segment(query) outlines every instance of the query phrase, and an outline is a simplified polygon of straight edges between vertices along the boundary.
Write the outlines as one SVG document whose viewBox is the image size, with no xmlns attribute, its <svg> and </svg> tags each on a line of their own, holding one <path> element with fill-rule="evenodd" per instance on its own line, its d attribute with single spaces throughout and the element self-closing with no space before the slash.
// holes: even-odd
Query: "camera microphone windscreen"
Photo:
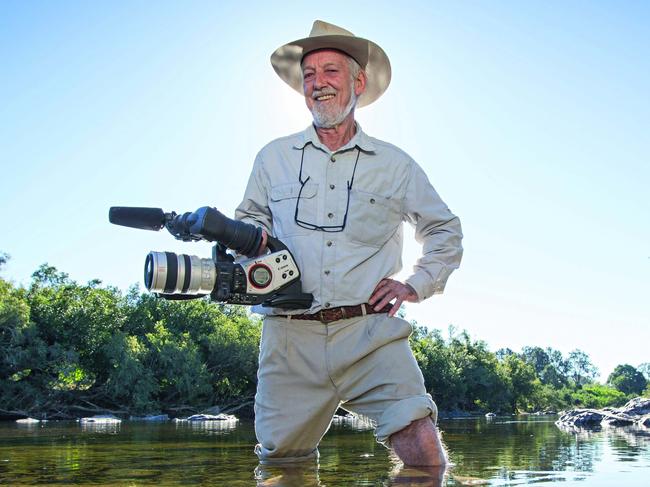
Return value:
<svg viewBox="0 0 650 487">
<path fill-rule="evenodd" d="M 158 231 L 164 227 L 166 221 L 165 214 L 162 209 L 158 208 L 132 207 L 111 207 L 109 211 L 109 221 L 114 224 L 133 228 Z"/>
</svg>

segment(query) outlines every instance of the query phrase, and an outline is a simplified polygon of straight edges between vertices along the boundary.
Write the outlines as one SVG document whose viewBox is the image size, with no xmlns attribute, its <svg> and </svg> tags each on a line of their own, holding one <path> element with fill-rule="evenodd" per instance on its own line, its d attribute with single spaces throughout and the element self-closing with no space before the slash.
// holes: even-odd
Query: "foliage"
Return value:
<svg viewBox="0 0 650 487">
<path fill-rule="evenodd" d="M 577 349 L 570 352 L 568 359 L 568 370 L 570 378 L 577 387 L 580 387 L 586 384 L 593 382 L 598 373 L 597 368 L 592 363 L 587 354 Z"/>
<path fill-rule="evenodd" d="M 592 383 L 593 384 L 587 384 L 572 393 L 572 401 L 573 405 L 585 408 L 602 408 L 608 406 L 622 406 L 627 400 L 627 396 L 623 393 L 609 386 Z"/>
<path fill-rule="evenodd" d="M 35 272 L 29 289 L 17 288 L 0 278 L 0 411 L 26 414 L 48 412 L 70 417 L 74 411 L 98 410 L 137 414 L 165 410 L 200 409 L 216 405 L 222 406 L 252 398 L 255 389 L 258 349 L 261 327 L 259 320 L 248 317 L 244 308 L 214 305 L 203 299 L 184 302 L 169 302 L 132 290 L 125 296 L 113 287 L 102 287 L 98 280 L 82 286 L 51 266 L 43 265 Z"/>
<path fill-rule="evenodd" d="M 0 278 L 0 413 L 31 414 L 47 413 L 60 417 L 69 417 L 93 411 L 139 414 L 157 412 L 197 411 L 213 406 L 232 407 L 251 401 L 255 391 L 261 324 L 258 319 L 250 317 L 244 307 L 218 305 L 202 299 L 181 302 L 160 300 L 133 287 L 125 294 L 96 280 L 82 286 L 51 266 L 43 265 L 35 272 L 30 286 L 22 289 Z M 597 371 L 588 356 L 576 349 L 566 357 L 552 348 L 524 347 L 520 354 L 507 348 L 491 353 L 486 343 L 450 327 L 448 336 L 415 323 L 410 342 L 427 387 L 441 410 L 514 412 L 563 409 L 569 407 L 597 407 L 622 404 L 630 393 L 642 390 L 647 385 L 640 372 L 629 366 L 619 366 L 609 379 L 611 387 L 592 383 Z M 0 267 L 9 257 L 0 253 Z"/>
<path fill-rule="evenodd" d="M 631 365 L 626 364 L 622 365 L 618 365 L 608 378 L 607 384 L 625 394 L 641 394 L 647 386 L 647 381 L 643 374 Z"/>
<path fill-rule="evenodd" d="M 650 382 L 650 362 L 646 362 L 641 364 L 637 367 L 637 370 L 641 372 L 644 376 L 646 380 Z"/>
</svg>

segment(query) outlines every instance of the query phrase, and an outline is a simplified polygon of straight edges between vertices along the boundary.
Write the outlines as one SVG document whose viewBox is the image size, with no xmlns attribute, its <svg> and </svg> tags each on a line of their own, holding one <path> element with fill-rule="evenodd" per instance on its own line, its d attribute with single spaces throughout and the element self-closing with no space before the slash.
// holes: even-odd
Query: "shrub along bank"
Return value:
<svg viewBox="0 0 650 487">
<path fill-rule="evenodd" d="M 124 415 L 165 412 L 174 415 L 185 415 L 215 406 L 227 411 L 250 405 L 254 397 L 261 321 L 241 307 L 214 304 L 203 299 L 181 302 L 160 300 L 135 288 L 124 294 L 95 280 L 81 286 L 65 274 L 45 265 L 36 271 L 28 288 L 18 287 L 0 278 L 0 414 L 5 417 L 28 416 L 58 418 L 76 417 L 96 412 L 111 412 Z M 637 391 L 629 392 L 630 380 L 612 380 L 612 384 L 622 383 L 627 392 L 593 382 L 596 372 L 587 355 L 577 350 L 565 357 L 558 351 L 527 346 L 519 354 L 510 350 L 490 351 L 485 343 L 451 327 L 447 336 L 414 323 L 411 345 L 424 374 L 426 384 L 441 410 L 515 412 L 585 406 L 598 407 L 622 404 Z M 636 389 L 641 381 L 633 373 Z"/>
</svg>

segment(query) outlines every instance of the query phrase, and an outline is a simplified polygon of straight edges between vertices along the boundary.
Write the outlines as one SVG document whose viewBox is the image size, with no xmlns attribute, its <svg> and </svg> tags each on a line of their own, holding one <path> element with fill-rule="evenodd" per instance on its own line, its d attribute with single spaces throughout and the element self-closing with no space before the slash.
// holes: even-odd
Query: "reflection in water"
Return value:
<svg viewBox="0 0 650 487">
<path fill-rule="evenodd" d="M 542 483 L 567 487 L 601 485 L 646 486 L 650 467 L 650 429 L 627 427 L 568 433 L 558 429 L 551 420 L 532 418 L 522 421 L 489 421 L 482 419 L 441 421 L 440 426 L 453 463 L 447 471 L 403 467 L 385 448 L 375 442 L 372 431 L 365 429 L 355 430 L 352 424 L 334 425 L 320 445 L 320 463 L 293 467 L 259 466 L 253 451 L 256 442 L 251 422 L 241 422 L 235 426 L 222 422 L 83 424 L 71 422 L 51 422 L 30 427 L 0 422 L 0 485 L 149 485 L 280 486 L 334 487 L 343 486 L 463 486 L 481 485 L 504 486 Z"/>
<path fill-rule="evenodd" d="M 258 465 L 254 473 L 257 487 L 325 487 L 329 485 L 340 485 L 335 483 L 321 483 L 319 475 L 319 465 L 310 463 L 305 465 L 281 466 Z M 446 471 L 445 467 L 405 467 L 401 464 L 395 466 L 389 475 L 387 481 L 384 485 L 405 485 L 435 487 L 443 486 Z M 481 479 L 470 479 L 474 481 L 478 480 L 478 483 L 467 483 L 462 485 L 479 485 L 487 483 Z M 367 485 L 364 481 L 363 485 Z"/>
<path fill-rule="evenodd" d="M 356 414 L 350 413 L 344 416 L 339 415 L 335 415 L 332 420 L 332 425 L 340 425 L 351 429 L 357 431 L 365 431 L 374 429 L 374 425 L 370 419 Z"/>
<path fill-rule="evenodd" d="M 87 432 L 98 433 L 111 434 L 115 434 L 119 433 L 122 422 L 79 422 L 82 431 Z"/>
<path fill-rule="evenodd" d="M 173 423 L 177 429 L 180 428 L 188 428 L 193 431 L 219 435 L 228 433 L 236 429 L 238 425 L 238 421 L 188 421 L 174 421 Z"/>
<path fill-rule="evenodd" d="M 319 487 L 322 485 L 319 480 L 318 465 L 310 462 L 304 465 L 282 466 L 258 465 L 254 472 L 254 477 L 256 481 L 256 485 L 260 487 Z"/>
</svg>

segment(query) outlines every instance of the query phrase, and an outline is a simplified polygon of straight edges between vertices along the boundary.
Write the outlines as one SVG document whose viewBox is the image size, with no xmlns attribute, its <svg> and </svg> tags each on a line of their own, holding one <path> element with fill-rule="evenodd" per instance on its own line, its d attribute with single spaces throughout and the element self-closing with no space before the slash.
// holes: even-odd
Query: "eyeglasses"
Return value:
<svg viewBox="0 0 650 487">
<path fill-rule="evenodd" d="M 347 198 L 345 214 L 341 225 L 318 225 L 304 221 L 299 218 L 299 206 L 302 192 L 307 182 L 311 179 L 309 175 L 303 182 L 302 175 L 305 148 L 303 146 L 302 151 L 299 177 L 299 181 L 301 185 L 296 203 L 294 218 L 296 225 L 306 229 L 327 232 L 342 232 L 346 225 L 350 200 L 350 195 L 360 154 L 360 149 L 357 147 L 357 155 L 351 179 L 347 183 Z"/>
</svg>

